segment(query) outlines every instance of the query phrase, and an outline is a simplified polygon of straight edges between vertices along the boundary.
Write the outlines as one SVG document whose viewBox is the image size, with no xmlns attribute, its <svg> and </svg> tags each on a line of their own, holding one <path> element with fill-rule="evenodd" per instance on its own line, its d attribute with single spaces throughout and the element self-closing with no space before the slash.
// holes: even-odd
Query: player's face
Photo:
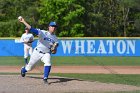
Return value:
<svg viewBox="0 0 140 93">
<path fill-rule="evenodd" d="M 30 31 L 27 29 L 25 29 L 25 32 L 28 33 Z"/>
<path fill-rule="evenodd" d="M 53 33 L 56 29 L 57 28 L 53 26 L 49 26 L 49 31 Z"/>
</svg>

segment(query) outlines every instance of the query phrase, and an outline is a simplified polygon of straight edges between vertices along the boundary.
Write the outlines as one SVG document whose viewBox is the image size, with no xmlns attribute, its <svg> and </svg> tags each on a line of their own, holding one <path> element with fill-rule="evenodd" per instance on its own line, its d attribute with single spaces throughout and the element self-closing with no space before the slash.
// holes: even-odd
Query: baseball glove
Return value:
<svg viewBox="0 0 140 93">
<path fill-rule="evenodd" d="M 33 38 L 30 38 L 28 42 L 28 43 L 32 43 L 33 42 Z"/>
<path fill-rule="evenodd" d="M 58 45 L 58 43 L 56 42 L 52 45 L 51 49 L 50 49 L 52 54 L 56 54 Z"/>
</svg>

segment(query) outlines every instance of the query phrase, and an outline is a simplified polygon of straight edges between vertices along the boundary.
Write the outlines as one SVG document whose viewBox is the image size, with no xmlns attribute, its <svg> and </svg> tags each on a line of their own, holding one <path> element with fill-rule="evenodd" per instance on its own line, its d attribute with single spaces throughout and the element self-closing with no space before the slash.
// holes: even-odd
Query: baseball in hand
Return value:
<svg viewBox="0 0 140 93">
<path fill-rule="evenodd" d="M 18 20 L 21 20 L 22 18 L 22 16 L 20 16 L 19 15 Z"/>
</svg>

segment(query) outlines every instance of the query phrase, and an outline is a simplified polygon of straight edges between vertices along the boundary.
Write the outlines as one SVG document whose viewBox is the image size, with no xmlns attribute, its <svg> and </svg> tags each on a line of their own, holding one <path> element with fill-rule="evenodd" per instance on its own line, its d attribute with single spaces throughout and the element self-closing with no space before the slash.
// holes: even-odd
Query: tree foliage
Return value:
<svg viewBox="0 0 140 93">
<path fill-rule="evenodd" d="M 46 22 L 55 21 L 58 23 L 59 27 L 57 33 L 60 36 L 84 36 L 83 30 L 84 26 L 82 22 L 83 19 L 82 16 L 85 11 L 84 7 L 81 6 L 77 0 L 51 0 L 51 3 L 50 0 L 41 0 L 43 1 L 42 3 L 43 7 L 40 8 L 40 15 L 41 13 L 40 19 L 41 17 L 40 22 L 41 24 L 45 24 Z"/>
<path fill-rule="evenodd" d="M 84 37 L 82 36 L 90 37 L 94 36 L 113 37 L 125 36 L 129 37 L 134 36 L 140 36 L 140 8 L 139 3 L 140 5 L 140 0 L 0 0 L 0 27 L 1 31 L 0 32 L 0 36 L 8 36 L 12 37 L 15 36 L 19 36 L 23 33 L 24 25 L 20 24 L 17 20 L 17 17 L 21 15 L 33 26 L 39 28 L 43 29 L 47 29 L 50 21 L 56 21 L 58 24 L 58 28 L 56 32 L 57 35 L 61 37 Z"/>
<path fill-rule="evenodd" d="M 0 27 L 1 31 L 0 34 L 1 32 L 0 36 L 5 37 L 5 36 L 7 37 L 11 36 L 10 37 L 20 36 L 23 32 L 24 30 L 24 26 L 19 23 L 17 19 L 17 17 L 21 15 L 25 17 L 30 23 L 31 21 L 33 25 L 36 25 L 37 21 L 38 21 L 39 13 L 37 10 L 38 4 L 35 4 L 39 2 L 38 0 L 0 0 Z M 5 33 L 6 31 L 6 35 Z"/>
</svg>

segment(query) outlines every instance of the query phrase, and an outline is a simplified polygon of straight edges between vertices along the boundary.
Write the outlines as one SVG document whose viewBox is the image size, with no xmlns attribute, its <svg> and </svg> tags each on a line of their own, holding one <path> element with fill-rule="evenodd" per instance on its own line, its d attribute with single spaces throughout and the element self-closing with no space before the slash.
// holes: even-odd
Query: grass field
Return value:
<svg viewBox="0 0 140 93">
<path fill-rule="evenodd" d="M 89 66 L 87 65 L 98 66 L 102 66 L 106 65 L 111 66 L 140 66 L 140 57 L 52 57 L 52 65 L 59 66 L 65 66 L 69 65 L 74 66 L 86 65 Z M 0 65 L 4 65 L 15 66 L 16 64 L 16 66 L 20 65 L 18 66 L 24 65 L 24 61 L 23 57 L 0 57 Z M 38 64 L 42 64 L 44 63 L 40 63 Z"/>
<path fill-rule="evenodd" d="M 56 66 L 69 66 L 67 65 L 76 66 L 81 66 L 85 65 L 89 66 L 93 65 L 98 66 L 105 66 L 103 65 L 110 66 L 140 66 L 140 60 L 139 62 L 140 57 L 52 57 L 52 64 Z M 50 75 L 58 76 L 74 78 L 85 80 L 93 81 L 97 81 L 107 83 L 111 83 L 124 84 L 129 85 L 140 86 L 140 75 L 127 75 L 109 74 L 64 74 L 54 73 Z M 0 66 L 6 66 L 4 65 L 11 66 L 20 66 L 24 65 L 24 61 L 23 57 L 0 57 Z M 140 93 L 140 92 L 132 92 L 134 93 Z M 40 65 L 44 64 L 42 63 L 38 64 Z M 0 73 L 0 74 L 4 74 L 5 73 Z M 118 93 L 122 93 L 120 92 L 115 92 Z M 126 92 L 121 92 L 124 93 L 128 93 Z M 127 92 L 130 93 L 132 93 L 131 92 Z"/>
</svg>

